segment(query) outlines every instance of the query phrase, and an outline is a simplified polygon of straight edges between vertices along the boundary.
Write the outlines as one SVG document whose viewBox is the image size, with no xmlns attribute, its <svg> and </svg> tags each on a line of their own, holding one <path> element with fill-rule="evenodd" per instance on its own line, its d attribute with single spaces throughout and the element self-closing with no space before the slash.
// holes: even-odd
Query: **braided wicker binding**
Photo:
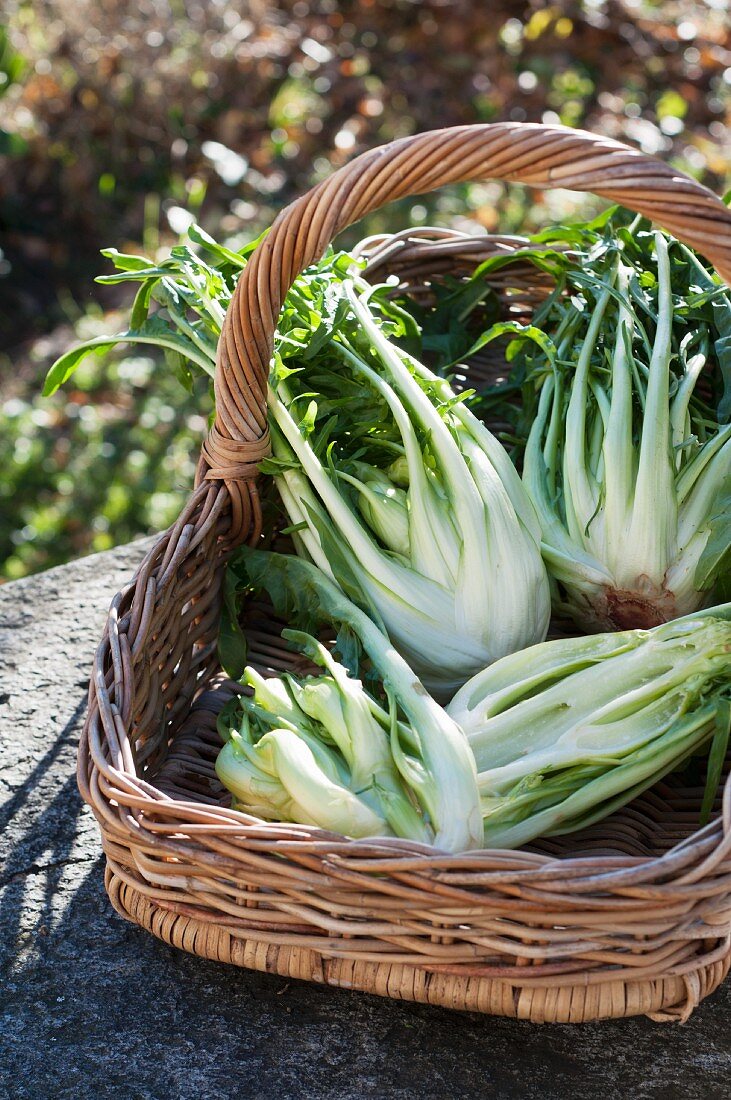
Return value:
<svg viewBox="0 0 731 1100">
<path fill-rule="evenodd" d="M 236 687 L 222 679 L 215 653 L 222 570 L 231 547 L 261 534 L 255 467 L 268 450 L 265 393 L 271 344 L 283 296 L 299 272 L 318 257 L 338 231 L 389 200 L 455 181 L 491 177 L 595 192 L 644 213 L 707 256 L 725 279 L 731 278 L 731 215 L 713 194 L 664 165 L 618 143 L 559 127 L 500 124 L 430 132 L 364 154 L 282 212 L 242 274 L 220 338 L 216 380 L 217 420 L 202 450 L 197 487 L 176 524 L 162 536 L 128 587 L 115 597 L 93 669 L 88 716 L 79 752 L 79 786 L 100 823 L 107 860 L 107 890 L 116 909 L 166 941 L 200 955 L 258 969 L 403 998 L 541 1021 L 577 1021 L 645 1013 L 657 1020 L 682 1020 L 726 976 L 731 960 L 731 779 L 711 824 L 695 833 L 702 792 L 668 781 L 585 833 L 543 842 L 531 851 L 485 851 L 452 857 L 401 839 L 351 841 L 307 826 L 270 824 L 230 809 L 212 768 L 219 747 L 214 716 Z M 413 295 L 428 293 L 429 280 L 446 272 L 463 274 L 496 249 L 514 249 L 517 238 L 472 238 L 445 230 L 427 230 L 365 242 L 371 273 L 396 272 Z M 293 666 L 269 609 L 253 603 L 245 613 L 251 663 L 266 672 Z M 544 276 L 527 266 L 494 277 L 504 305 L 515 316 L 528 313 L 549 289 Z M 469 373 L 489 377 L 500 365 L 493 348 Z"/>
</svg>

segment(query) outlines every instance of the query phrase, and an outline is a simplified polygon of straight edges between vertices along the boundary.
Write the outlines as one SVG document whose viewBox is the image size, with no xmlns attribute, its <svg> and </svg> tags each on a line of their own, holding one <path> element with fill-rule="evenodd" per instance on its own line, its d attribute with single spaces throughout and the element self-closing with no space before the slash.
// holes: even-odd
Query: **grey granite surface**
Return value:
<svg viewBox="0 0 731 1100">
<path fill-rule="evenodd" d="M 244 971 L 194 958 L 165 945 L 116 915 L 106 899 L 96 824 L 77 794 L 74 773 L 76 745 L 84 710 L 88 673 L 109 600 L 136 566 L 147 543 L 138 543 L 0 588 L 0 1098 L 178 1100 L 236 1097 L 242 1100 L 348 1100 L 362 1097 L 434 1100 L 453 1097 L 588 1100 L 628 1097 L 637 1100 L 715 1100 L 729 1095 L 731 1074 L 731 980 L 707 1000 L 684 1027 L 656 1025 L 643 1018 L 580 1026 L 534 1025 L 395 1002 Z"/>
</svg>

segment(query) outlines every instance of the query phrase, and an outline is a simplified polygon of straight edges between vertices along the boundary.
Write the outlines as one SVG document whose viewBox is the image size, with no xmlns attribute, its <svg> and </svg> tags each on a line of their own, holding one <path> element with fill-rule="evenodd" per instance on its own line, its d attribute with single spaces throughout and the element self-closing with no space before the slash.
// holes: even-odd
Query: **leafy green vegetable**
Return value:
<svg viewBox="0 0 731 1100">
<path fill-rule="evenodd" d="M 556 293 L 537 311 L 531 331 L 518 338 L 516 364 L 531 421 L 523 461 L 523 480 L 541 522 L 544 557 L 552 579 L 554 609 L 589 630 L 653 625 L 699 608 L 728 584 L 730 526 L 728 507 L 728 479 L 731 472 L 731 425 L 725 423 L 729 381 L 728 333 L 731 329 L 731 298 L 689 249 L 663 234 L 648 232 L 639 219 L 626 228 L 613 218 L 601 234 L 589 233 L 580 254 L 555 254 L 564 263 Z M 535 339 L 536 327 L 545 333 L 544 342 Z"/>
<path fill-rule="evenodd" d="M 512 258 L 495 257 L 464 283 L 447 284 L 433 308 L 415 316 L 392 298 L 393 287 L 368 287 L 349 256 L 330 252 L 295 282 L 279 319 L 268 395 L 274 454 L 261 466 L 279 488 L 298 558 L 245 549 L 227 570 L 219 651 L 225 669 L 253 689 L 253 695 L 228 708 L 220 723 L 226 738 L 216 769 L 242 808 L 272 820 L 317 824 L 354 837 L 394 833 L 456 852 L 487 844 L 513 846 L 595 821 L 710 744 L 704 815 L 709 814 L 729 740 L 731 623 L 725 607 L 659 627 L 541 645 L 550 609 L 539 544 L 551 571 L 556 607 L 590 627 L 648 622 L 689 611 L 729 586 L 731 300 L 692 253 L 676 242 L 606 215 L 591 225 L 541 234 L 519 255 L 554 275 L 558 284 L 528 327 L 505 320 L 476 335 L 465 322 L 475 308 L 495 309 L 483 276 Z M 168 366 L 189 390 L 197 374 L 212 376 L 221 324 L 247 254 L 233 254 L 193 226 L 189 241 L 162 263 L 109 251 L 118 272 L 102 281 L 139 283 L 127 332 L 94 339 L 63 356 L 49 371 L 46 393 L 65 383 L 86 355 L 122 341 L 163 346 Z M 515 371 L 495 400 L 522 392 L 529 429 L 522 482 L 503 448 L 467 406 L 471 399 L 419 361 L 426 353 L 444 370 L 505 335 Z M 277 610 L 306 632 L 286 636 L 325 670 L 320 677 L 263 680 L 249 667 L 240 614 L 250 589 L 267 590 Z M 338 662 L 312 635 L 322 623 L 337 631 Z M 445 695 L 481 669 L 444 711 L 418 679 Z M 709 361 L 720 368 L 712 385 L 701 373 Z"/>
<path fill-rule="evenodd" d="M 380 288 L 374 289 L 331 263 L 301 277 L 280 318 L 269 399 L 275 465 L 270 465 L 295 534 L 295 546 L 385 625 L 395 644 L 436 695 L 448 696 L 467 676 L 495 658 L 544 637 L 548 622 L 549 590 L 539 551 L 536 519 L 507 453 L 447 383 L 403 350 L 396 341 L 407 331 Z"/>
<path fill-rule="evenodd" d="M 546 635 L 550 589 L 540 555 L 538 522 L 520 480 L 500 444 L 465 406 L 465 399 L 401 347 L 419 336 L 419 326 L 406 310 L 390 299 L 390 287 L 372 289 L 360 279 L 351 256 L 332 252 L 298 278 L 286 298 L 278 323 L 268 399 L 274 454 L 261 468 L 275 477 L 296 547 L 388 627 L 396 643 L 430 688 L 445 697 L 487 662 Z M 45 384 L 48 394 L 66 381 L 87 354 L 123 341 L 163 346 L 171 369 L 189 390 L 197 373 L 213 374 L 221 323 L 246 257 L 230 253 L 193 226 L 190 245 L 174 247 L 169 258 L 158 263 L 108 250 L 118 271 L 101 282 L 138 282 L 131 329 L 115 336 L 95 338 L 68 353 L 52 367 Z M 482 279 L 451 288 L 444 313 L 463 318 L 489 293 Z M 225 623 L 221 656 L 236 640 Z M 487 262 L 502 266 L 505 256 Z"/>
<path fill-rule="evenodd" d="M 251 809 L 252 777 L 261 766 L 262 753 L 267 757 L 269 779 L 280 781 L 267 808 L 261 805 L 262 786 L 257 786 L 257 811 L 272 819 L 285 820 L 307 806 L 307 817 L 292 816 L 291 820 L 334 828 L 353 836 L 389 833 L 427 843 L 434 835 L 420 813 L 398 771 L 391 752 L 392 718 L 363 688 L 318 640 L 305 633 L 286 630 L 283 635 L 325 670 L 324 675 L 303 678 L 291 675 L 265 680 L 253 668 L 247 668 L 242 681 L 253 690 L 253 696 L 241 696 L 237 712 L 229 712 L 222 733 L 231 747 L 219 755 L 218 773 L 223 782 L 234 791 L 239 809 Z M 282 728 L 305 741 L 317 765 L 318 783 L 312 784 L 313 761 L 309 759 L 308 770 L 293 779 L 291 769 L 277 769 L 268 743 L 282 740 Z M 291 757 L 292 738 L 287 737 L 277 751 Z M 322 798 L 322 776 L 327 777 L 329 797 Z M 349 794 L 335 796 L 331 785 L 344 788 Z M 280 787 L 285 788 L 294 802 L 284 801 Z M 232 720 L 240 723 L 238 731 L 230 730 Z M 366 806 L 374 816 L 370 820 L 361 807 Z"/>
<path fill-rule="evenodd" d="M 107 351 L 119 343 L 156 345 L 179 354 L 186 360 L 193 363 L 212 376 L 215 359 L 215 346 L 213 360 L 207 355 L 191 340 L 182 334 L 174 332 L 164 320 L 157 316 L 152 316 L 141 322 L 136 328 L 132 328 L 120 333 L 93 338 L 72 349 L 57 360 L 52 366 L 47 376 L 43 391 L 44 396 L 51 395 L 70 378 L 81 363 L 89 354 Z"/>
<path fill-rule="evenodd" d="M 487 846 L 516 847 L 538 836 L 572 831 L 601 819 L 711 743 L 704 814 L 708 813 L 719 782 L 728 736 L 731 693 L 731 628 L 726 607 L 653 628 L 546 642 L 502 659 L 467 683 L 446 708 L 465 731 L 476 758 Z"/>
<path fill-rule="evenodd" d="M 251 736 L 246 718 L 239 731 L 233 732 L 216 759 L 216 770 L 221 781 L 234 793 L 237 807 L 259 817 L 319 826 L 355 837 L 383 835 L 388 832 L 385 820 L 332 773 L 336 771 L 325 751 L 319 750 L 299 732 L 286 728 L 273 728 L 255 741 Z"/>
<path fill-rule="evenodd" d="M 102 284 L 140 283 L 133 305 L 129 330 L 123 332 L 86 341 L 59 358 L 51 367 L 45 380 L 44 395 L 52 394 L 71 377 L 86 356 L 95 352 L 106 351 L 120 343 L 147 344 L 160 347 L 181 357 L 173 361 L 175 370 L 185 387 L 189 389 L 190 372 L 183 373 L 183 362 L 192 370 L 214 376 L 217 343 L 223 321 L 238 275 L 265 234 L 250 242 L 237 253 L 219 244 L 197 225 L 189 227 L 188 238 L 198 251 L 187 245 L 174 247 L 166 261 L 157 264 L 145 257 L 122 253 L 113 248 L 103 250 L 102 254 L 114 264 L 117 273 L 99 276 L 96 281 Z M 154 303 L 157 312 L 150 313 Z"/>
<path fill-rule="evenodd" d="M 414 793 L 428 821 L 436 846 L 453 852 L 480 846 L 482 833 L 474 758 L 463 732 L 429 694 L 388 637 L 315 566 L 297 557 L 243 548 L 233 557 L 230 567 L 243 590 L 267 591 L 278 614 L 310 634 L 325 624 L 337 631 L 336 647 L 342 658 L 343 669 L 330 660 L 314 642 L 303 639 L 308 653 L 327 666 L 329 678 L 318 704 L 291 676 L 287 682 L 291 720 L 293 704 L 309 718 L 295 722 L 297 730 L 312 732 L 312 721 L 319 721 L 339 748 L 361 797 L 365 778 L 371 770 L 379 781 L 374 797 L 382 819 L 409 836 L 417 835 L 413 818 L 406 827 L 406 807 L 399 800 L 393 772 L 386 758 L 381 728 L 389 729 L 391 753 L 402 780 Z M 388 701 L 386 713 L 376 713 L 377 729 L 367 717 L 367 708 L 373 717 L 374 709 L 358 683 L 346 680 L 345 667 L 355 677 L 360 664 L 371 664 L 370 676 Z M 276 688 L 277 696 L 272 706 L 265 704 L 279 727 L 286 714 L 281 708 L 282 690 Z M 356 836 L 352 828 L 339 830 Z"/>
<path fill-rule="evenodd" d="M 731 716 L 731 615 L 728 604 L 654 628 L 541 643 L 497 661 L 463 686 L 444 712 L 424 690 L 373 623 L 310 564 L 295 558 L 246 549 L 232 563 L 241 587 L 266 588 L 278 614 L 313 631 L 323 624 L 340 630 L 334 647 L 344 656 L 342 665 L 313 637 L 288 630 L 283 633 L 327 671 L 325 676 L 301 678 L 291 675 L 265 680 L 249 668 L 243 680 L 254 689 L 253 698 L 238 703 L 246 718 L 231 714 L 244 741 L 221 756 L 229 772 L 219 775 L 236 796 L 239 807 L 273 819 L 314 823 L 355 836 L 393 834 L 430 841 L 433 827 L 437 846 L 455 851 L 477 845 L 513 848 L 539 837 L 577 830 L 605 817 L 697 753 L 709 754 L 703 816 L 708 818 L 722 773 Z M 284 729 L 304 740 L 322 775 L 315 781 L 311 759 L 297 781 L 308 786 L 309 797 L 296 799 L 293 775 L 274 760 L 267 773 L 275 791 L 267 807 L 248 779 L 259 753 L 271 754 L 269 732 Z M 465 733 L 476 764 L 482 829 L 466 843 L 462 813 L 472 765 L 463 755 Z M 376 816 L 366 819 L 361 805 L 350 806 L 353 794 Z M 356 679 L 353 669 L 365 671 L 371 687 Z M 422 812 L 419 818 L 407 790 L 411 789 Z M 462 821 L 461 836 L 455 837 L 455 816 Z M 345 794 L 337 797 L 322 777 Z"/>
</svg>

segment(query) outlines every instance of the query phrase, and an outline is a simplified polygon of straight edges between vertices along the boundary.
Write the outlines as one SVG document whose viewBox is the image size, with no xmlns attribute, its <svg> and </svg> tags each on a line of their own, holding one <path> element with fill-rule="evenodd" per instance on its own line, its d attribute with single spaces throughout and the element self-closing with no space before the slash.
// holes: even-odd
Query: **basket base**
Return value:
<svg viewBox="0 0 731 1100">
<path fill-rule="evenodd" d="M 389 964 L 323 956 L 313 949 L 272 944 L 232 935 L 220 927 L 159 906 L 106 869 L 105 885 L 113 906 L 120 915 L 145 929 L 164 942 L 200 957 L 285 977 L 356 990 L 390 998 L 541 1023 L 583 1023 L 605 1019 L 646 1015 L 655 1022 L 685 1022 L 697 1004 L 719 986 L 731 967 L 731 954 L 687 974 L 652 980 L 618 981 L 545 988 L 518 984 L 502 980 L 429 971 L 403 964 Z"/>
</svg>

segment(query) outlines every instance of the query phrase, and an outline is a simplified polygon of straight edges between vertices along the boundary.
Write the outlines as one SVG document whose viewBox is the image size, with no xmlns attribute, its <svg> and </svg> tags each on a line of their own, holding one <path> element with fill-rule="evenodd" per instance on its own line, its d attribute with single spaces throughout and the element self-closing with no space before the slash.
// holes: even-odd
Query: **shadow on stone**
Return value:
<svg viewBox="0 0 731 1100">
<path fill-rule="evenodd" d="M 77 849 L 78 823 L 82 808 L 74 773 L 59 785 L 54 775 L 61 753 L 70 746 L 85 706 L 82 699 L 52 745 L 0 810 L 0 835 L 5 839 L 2 877 L 0 881 L 0 975 L 12 966 L 15 971 L 36 937 L 46 935 L 53 925 L 64 868 L 70 864 L 87 862 L 94 857 Z M 43 790 L 51 784 L 54 793 Z"/>
<path fill-rule="evenodd" d="M 51 747 L 37 763 L 26 779 L 12 796 L 0 809 L 0 836 L 17 813 L 19 813 L 36 788 L 39 778 L 49 771 L 63 748 L 69 744 L 76 733 L 80 720 L 86 709 L 86 698 L 79 703 Z M 2 879 L 0 885 L 4 884 Z"/>
</svg>

